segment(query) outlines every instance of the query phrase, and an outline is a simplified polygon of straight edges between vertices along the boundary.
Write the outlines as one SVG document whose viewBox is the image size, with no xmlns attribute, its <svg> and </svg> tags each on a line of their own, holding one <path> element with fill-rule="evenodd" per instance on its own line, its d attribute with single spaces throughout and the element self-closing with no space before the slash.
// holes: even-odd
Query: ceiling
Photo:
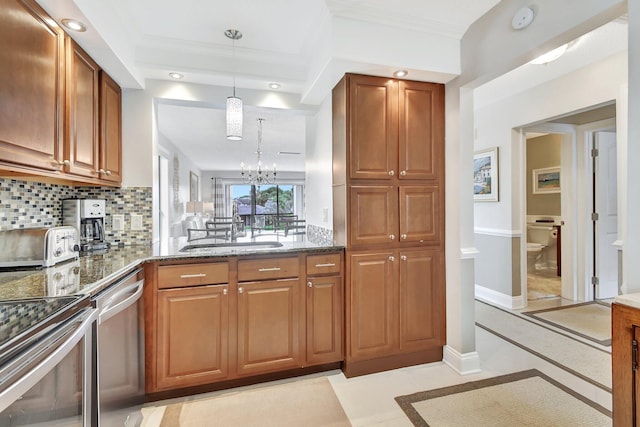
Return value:
<svg viewBox="0 0 640 427">
<path fill-rule="evenodd" d="M 409 79 L 446 83 L 459 73 L 459 41 L 472 23 L 497 4 L 500 0 L 249 0 L 219 1 L 183 0 L 179 3 L 168 0 L 37 0 L 58 23 L 64 18 L 77 18 L 88 26 L 87 32 L 70 34 L 124 89 L 143 89 L 149 80 L 171 80 L 169 72 L 178 72 L 184 75 L 183 82 L 217 86 L 231 89 L 234 83 L 241 98 L 246 91 L 270 91 L 268 84 L 274 82 L 282 84 L 278 92 L 296 97 L 304 107 L 298 110 L 266 109 L 245 104 L 244 140 L 236 143 L 225 139 L 223 99 L 217 105 L 159 102 L 157 120 L 159 133 L 187 156 L 202 170 L 237 170 L 240 161 L 253 162 L 257 145 L 257 117 L 266 118 L 263 127 L 264 162 L 277 163 L 279 170 L 304 171 L 304 148 L 310 114 L 325 98 L 339 77 L 348 71 L 388 77 L 399 68 L 409 69 Z M 550 77 L 536 69 L 531 69 L 526 68 L 479 88 L 477 99 L 489 102 L 497 96 L 505 96 L 522 89 L 522 84 L 535 85 Z M 229 28 L 241 30 L 243 37 L 234 43 L 223 34 Z M 278 152 L 300 152 L 300 155 L 278 155 Z M 558 67 L 545 67 L 547 74 Z M 582 50 L 589 53 L 589 48 L 582 44 Z"/>
</svg>

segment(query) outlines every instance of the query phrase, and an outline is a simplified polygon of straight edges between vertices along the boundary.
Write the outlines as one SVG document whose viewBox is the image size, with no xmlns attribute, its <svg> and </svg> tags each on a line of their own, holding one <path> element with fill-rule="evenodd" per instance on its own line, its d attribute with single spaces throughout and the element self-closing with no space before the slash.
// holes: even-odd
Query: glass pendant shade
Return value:
<svg viewBox="0 0 640 427">
<path fill-rule="evenodd" d="M 226 111 L 227 138 L 230 140 L 242 140 L 243 115 L 243 107 L 242 100 L 234 96 L 227 97 Z"/>
</svg>

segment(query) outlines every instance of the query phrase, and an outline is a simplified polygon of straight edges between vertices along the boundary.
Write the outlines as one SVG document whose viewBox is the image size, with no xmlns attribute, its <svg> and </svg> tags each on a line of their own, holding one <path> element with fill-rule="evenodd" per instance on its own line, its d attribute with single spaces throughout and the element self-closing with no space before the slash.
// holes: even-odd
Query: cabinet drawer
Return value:
<svg viewBox="0 0 640 427">
<path fill-rule="evenodd" d="M 321 255 L 316 255 L 308 256 L 306 262 L 307 275 L 313 275 L 335 273 L 340 273 L 340 254 L 323 254 Z"/>
<path fill-rule="evenodd" d="M 194 286 L 208 284 L 219 284 L 228 282 L 229 270 L 227 261 L 222 263 L 198 264 L 191 264 L 164 266 L 158 267 L 158 289 Z"/>
<path fill-rule="evenodd" d="M 298 257 L 288 257 L 286 258 L 279 258 L 255 260 L 240 260 L 238 263 L 238 281 L 245 281 L 260 280 L 282 278 L 299 277 Z"/>
</svg>

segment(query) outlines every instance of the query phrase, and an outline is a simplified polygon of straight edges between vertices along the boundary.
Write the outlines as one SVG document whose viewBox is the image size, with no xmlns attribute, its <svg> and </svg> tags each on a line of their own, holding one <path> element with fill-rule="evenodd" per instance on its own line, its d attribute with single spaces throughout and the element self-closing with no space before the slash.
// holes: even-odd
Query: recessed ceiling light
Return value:
<svg viewBox="0 0 640 427">
<path fill-rule="evenodd" d="M 176 72 L 173 72 L 169 73 L 169 76 L 174 79 L 181 79 L 185 76 L 184 75 Z"/>
<path fill-rule="evenodd" d="M 272 89 L 278 89 L 282 86 L 278 83 L 274 83 L 276 82 L 273 83 L 269 83 L 269 87 Z"/>
<path fill-rule="evenodd" d="M 398 70 L 393 73 L 393 75 L 396 77 L 404 77 L 409 74 L 407 70 Z"/>
<path fill-rule="evenodd" d="M 64 19 L 63 18 L 62 23 L 67 29 L 78 32 L 82 32 L 86 31 L 86 25 L 81 22 L 77 20 L 71 19 Z"/>
<path fill-rule="evenodd" d="M 561 46 L 546 53 L 531 61 L 530 60 L 530 64 L 535 64 L 537 65 L 546 64 L 553 61 L 557 59 L 565 53 L 568 47 L 568 43 Z"/>
</svg>

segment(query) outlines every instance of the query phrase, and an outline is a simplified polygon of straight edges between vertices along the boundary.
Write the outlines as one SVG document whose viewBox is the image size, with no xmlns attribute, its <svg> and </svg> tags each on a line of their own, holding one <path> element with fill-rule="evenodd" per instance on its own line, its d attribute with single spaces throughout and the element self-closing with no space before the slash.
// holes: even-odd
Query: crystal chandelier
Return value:
<svg viewBox="0 0 640 427">
<path fill-rule="evenodd" d="M 233 78 L 233 96 L 227 97 L 226 109 L 227 138 L 230 140 L 242 140 L 243 108 L 242 99 L 236 97 L 235 90 L 235 41 L 243 37 L 240 31 L 233 29 L 225 30 L 225 36 L 233 40 L 233 61 L 234 65 Z"/>
<path fill-rule="evenodd" d="M 271 170 L 267 167 L 263 166 L 261 158 L 262 150 L 261 152 L 262 134 L 262 122 L 266 119 L 258 118 L 258 142 L 256 154 L 257 154 L 257 165 L 254 171 L 251 165 L 247 165 L 245 170 L 245 165 L 243 161 L 240 166 L 241 172 L 241 178 L 243 183 L 253 185 L 273 184 L 276 180 L 276 164 L 274 163 Z"/>
</svg>

